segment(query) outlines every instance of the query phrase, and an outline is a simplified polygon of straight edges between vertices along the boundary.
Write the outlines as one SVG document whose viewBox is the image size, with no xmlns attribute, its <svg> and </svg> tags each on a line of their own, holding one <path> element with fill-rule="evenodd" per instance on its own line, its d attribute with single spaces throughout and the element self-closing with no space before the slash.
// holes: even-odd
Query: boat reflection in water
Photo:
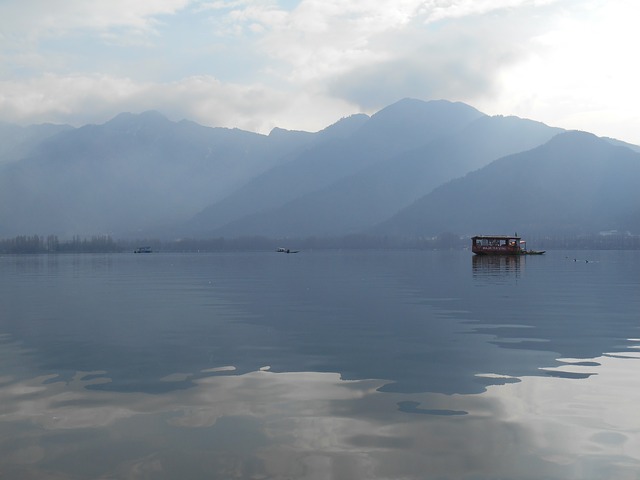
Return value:
<svg viewBox="0 0 640 480">
<path fill-rule="evenodd" d="M 524 256 L 514 255 L 475 255 L 472 257 L 472 269 L 474 277 L 489 277 L 518 276 L 526 263 Z"/>
</svg>

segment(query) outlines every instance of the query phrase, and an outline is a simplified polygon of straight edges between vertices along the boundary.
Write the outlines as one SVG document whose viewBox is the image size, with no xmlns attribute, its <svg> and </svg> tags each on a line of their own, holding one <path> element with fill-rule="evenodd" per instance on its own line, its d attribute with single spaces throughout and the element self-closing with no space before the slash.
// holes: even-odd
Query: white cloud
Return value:
<svg viewBox="0 0 640 480">
<path fill-rule="evenodd" d="M 143 87 L 135 84 L 127 79 L 116 79 L 102 75 L 86 76 L 58 76 L 47 74 L 27 81 L 4 81 L 0 83 L 0 110 L 3 120 L 17 122 L 46 122 L 44 121 L 77 123 L 91 122 L 94 118 L 119 107 L 129 99 L 141 91 Z"/>
<path fill-rule="evenodd" d="M 318 130 L 342 116 L 360 110 L 369 113 L 403 97 L 436 98 L 465 101 L 488 113 L 515 114 L 570 128 L 578 128 L 640 142 L 637 132 L 638 116 L 631 108 L 640 103 L 636 84 L 639 75 L 634 48 L 640 41 L 634 22 L 640 12 L 633 0 L 335 0 L 211 0 L 89 0 L 6 0 L 0 3 L 0 96 L 3 120 L 24 122 L 50 120 L 75 123 L 104 121 L 123 110 L 158 109 L 176 117 L 188 117 L 209 125 L 235 126 L 264 132 L 273 126 Z"/>
<path fill-rule="evenodd" d="M 432 0 L 424 2 L 422 12 L 426 17 L 427 22 L 434 22 L 443 20 L 460 18 L 470 16 L 476 16 L 507 9 L 514 9 L 524 7 L 538 7 L 558 2 L 560 0 Z"/>
<path fill-rule="evenodd" d="M 87 73 L 108 73 L 98 69 L 100 51 L 96 51 L 96 45 L 141 46 L 150 46 L 158 37 L 162 19 L 186 8 L 193 0 L 137 0 L 133 2 L 126 0 L 5 0 L 0 2 L 0 29 L 2 42 L 0 46 L 0 75 L 5 78 L 23 78 L 27 76 L 61 71 L 76 72 L 80 70 L 79 66 L 83 64 L 92 66 L 95 70 Z"/>
<path fill-rule="evenodd" d="M 371 111 L 405 96 L 425 98 L 447 98 L 470 101 L 495 89 L 495 75 L 521 58 L 525 45 L 530 37 L 543 31 L 544 22 L 531 23 L 531 10 L 516 7 L 531 7 L 542 2 L 518 0 L 455 2 L 413 0 L 373 2 L 369 1 L 344 2 L 308 0 L 300 4 L 278 28 L 271 29 L 265 37 L 262 47 L 268 55 L 287 65 L 271 72 L 292 84 L 320 90 Z M 480 15 L 499 11 L 499 15 Z"/>
<path fill-rule="evenodd" d="M 640 103 L 640 93 L 637 88 L 637 81 L 640 76 L 640 66 L 635 59 L 637 46 L 640 42 L 640 34 L 635 23 L 640 14 L 640 5 L 632 1 L 620 0 L 614 2 L 596 1 L 583 3 L 583 8 L 561 12 L 544 33 L 531 39 L 530 54 L 498 78 L 501 95 L 481 101 L 478 106 L 492 113 L 504 111 L 541 120 L 564 128 L 583 129 L 600 135 L 613 136 L 640 144 L 638 128 L 640 117 L 637 107 Z"/>
<path fill-rule="evenodd" d="M 138 112 L 155 109 L 175 120 L 186 118 L 210 126 L 236 127 L 251 131 L 267 133 L 276 126 L 293 129 L 315 130 L 330 124 L 342 116 L 353 113 L 355 107 L 339 100 L 317 99 L 312 92 L 293 94 L 260 85 L 244 85 L 223 83 L 209 76 L 194 76 L 172 83 L 139 83 L 129 79 L 102 75 L 84 76 L 58 76 L 49 74 L 26 82 L 10 81 L 0 82 L 0 121 L 26 124 L 47 122 L 80 125 L 88 123 L 102 123 L 123 111 Z"/>
<path fill-rule="evenodd" d="M 126 0 L 9 0 L 0 3 L 0 24 L 5 35 L 32 37 L 39 37 L 62 34 L 71 30 L 105 30 L 124 27 L 141 31 L 147 31 L 153 28 L 156 16 L 172 14 L 186 7 L 193 0 L 138 0 L 134 2 Z"/>
<path fill-rule="evenodd" d="M 240 0 L 236 1 L 221 1 L 205 2 L 199 6 L 198 11 L 209 13 L 209 21 L 216 35 L 220 36 L 239 37 L 248 34 L 260 34 L 271 28 L 276 28 L 285 21 L 288 15 L 287 11 L 278 7 L 277 3 L 266 0 Z"/>
<path fill-rule="evenodd" d="M 408 23 L 414 15 L 421 1 L 369 2 L 365 1 L 343 2 L 332 0 L 322 1 L 310 0 L 302 3 L 289 16 L 286 22 L 271 30 L 264 40 L 263 48 L 268 55 L 287 64 L 289 68 L 281 73 L 283 77 L 292 82 L 304 82 L 312 80 L 322 80 L 336 74 L 389 57 L 389 52 L 382 49 L 371 49 L 371 42 L 377 35 L 400 28 Z"/>
</svg>

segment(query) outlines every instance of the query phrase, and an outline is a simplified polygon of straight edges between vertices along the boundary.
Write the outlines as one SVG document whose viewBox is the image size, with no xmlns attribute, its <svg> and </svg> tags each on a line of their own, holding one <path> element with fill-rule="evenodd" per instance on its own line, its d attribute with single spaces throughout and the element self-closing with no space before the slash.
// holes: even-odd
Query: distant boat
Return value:
<svg viewBox="0 0 640 480">
<path fill-rule="evenodd" d="M 540 255 L 545 253 L 545 251 L 529 250 L 526 247 L 526 241 L 521 240 L 519 236 L 496 235 L 486 236 L 482 235 L 472 237 L 472 252 L 477 255 Z"/>
<path fill-rule="evenodd" d="M 283 253 L 297 253 L 300 251 L 298 250 L 291 250 L 287 248 L 280 247 L 278 248 L 277 248 L 276 252 Z"/>
<path fill-rule="evenodd" d="M 151 247 L 145 246 L 141 247 L 139 247 L 134 250 L 134 253 L 152 253 L 152 251 Z"/>
</svg>

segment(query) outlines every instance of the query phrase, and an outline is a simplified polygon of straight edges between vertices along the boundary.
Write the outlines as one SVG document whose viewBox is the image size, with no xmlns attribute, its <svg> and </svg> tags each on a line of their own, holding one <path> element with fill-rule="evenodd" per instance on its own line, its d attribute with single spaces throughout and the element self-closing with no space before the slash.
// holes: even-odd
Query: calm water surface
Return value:
<svg viewBox="0 0 640 480">
<path fill-rule="evenodd" d="M 640 479 L 640 252 L 552 252 L 540 257 L 491 259 L 475 258 L 468 252 L 304 252 L 294 255 L 276 253 L 12 256 L 0 256 L 0 478 L 246 479 Z"/>
</svg>

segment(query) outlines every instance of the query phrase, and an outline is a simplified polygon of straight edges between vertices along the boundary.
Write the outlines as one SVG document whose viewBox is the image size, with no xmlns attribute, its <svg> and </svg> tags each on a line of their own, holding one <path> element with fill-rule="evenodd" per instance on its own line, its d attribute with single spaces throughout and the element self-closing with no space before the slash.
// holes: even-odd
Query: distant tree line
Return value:
<svg viewBox="0 0 640 480">
<path fill-rule="evenodd" d="M 178 252 L 258 251 L 271 250 L 281 247 L 299 250 L 346 249 L 344 250 L 373 249 L 459 250 L 470 247 L 470 237 L 449 232 L 444 232 L 432 237 L 382 236 L 363 234 L 355 234 L 335 237 L 275 238 L 259 236 L 251 236 L 235 238 L 222 238 L 195 239 L 189 238 L 169 241 L 151 240 L 149 239 L 123 242 L 119 243 L 123 250 L 131 251 L 140 246 L 150 246 L 153 251 Z M 625 234 L 613 234 L 607 235 L 592 234 L 588 235 L 525 236 L 529 249 L 640 249 L 640 236 Z"/>
<path fill-rule="evenodd" d="M 61 240 L 55 235 L 41 236 L 37 235 L 27 236 L 23 235 L 0 240 L 0 253 L 9 254 L 60 253 L 103 253 L 132 252 L 141 247 L 149 247 L 152 251 L 177 252 L 259 251 L 272 250 L 281 247 L 310 250 L 315 249 L 459 249 L 466 245 L 466 240 L 452 233 L 445 233 L 435 237 L 395 237 L 358 234 L 336 237 L 276 238 L 253 236 L 234 238 L 216 238 L 200 239 L 190 238 L 174 240 L 144 239 L 116 241 L 107 235 L 86 238 L 75 236 L 68 240 Z"/>
<path fill-rule="evenodd" d="M 42 236 L 36 235 L 26 236 L 25 234 L 11 238 L 5 239 L 0 239 L 0 253 L 9 254 L 63 253 L 105 253 L 118 252 L 122 251 L 122 247 L 108 235 L 98 236 L 92 236 L 88 238 L 84 238 L 79 236 L 74 236 L 69 240 L 61 240 L 55 235 Z"/>
<path fill-rule="evenodd" d="M 356 234 L 335 237 L 275 238 L 259 236 L 251 236 L 234 238 L 182 239 L 171 241 L 148 240 L 127 241 L 125 250 L 132 250 L 139 246 L 150 246 L 154 251 L 177 252 L 206 252 L 229 251 L 255 251 L 274 250 L 281 247 L 299 250 L 328 249 L 461 249 L 469 242 L 460 236 L 450 233 L 445 233 L 434 237 L 397 237 Z"/>
<path fill-rule="evenodd" d="M 36 235 L 27 236 L 23 235 L 0 240 L 0 254 L 73 253 L 106 253 L 131 252 L 141 247 L 148 247 L 154 252 L 210 252 L 257 251 L 274 250 L 279 247 L 301 250 L 343 249 L 347 250 L 368 249 L 376 249 L 459 250 L 470 246 L 470 238 L 449 232 L 445 232 L 432 237 L 405 237 L 381 236 L 362 234 L 332 237 L 274 238 L 259 236 L 251 236 L 236 238 L 225 238 L 221 237 L 204 239 L 189 238 L 174 240 L 144 239 L 130 240 L 115 240 L 108 235 L 86 237 L 74 236 L 70 239 L 61 240 L 55 235 L 42 236 Z M 538 236 L 532 235 L 526 237 L 528 247 L 538 249 L 557 249 L 561 250 L 600 249 L 605 250 L 627 249 L 640 249 L 640 235 L 631 235 L 627 233 L 607 234 Z"/>
<path fill-rule="evenodd" d="M 634 235 L 624 232 L 614 232 L 616 233 L 600 234 L 564 235 L 538 236 L 530 236 L 526 239 L 529 246 L 536 249 L 579 250 L 584 250 L 588 249 L 597 250 L 640 250 L 640 235 Z"/>
</svg>

